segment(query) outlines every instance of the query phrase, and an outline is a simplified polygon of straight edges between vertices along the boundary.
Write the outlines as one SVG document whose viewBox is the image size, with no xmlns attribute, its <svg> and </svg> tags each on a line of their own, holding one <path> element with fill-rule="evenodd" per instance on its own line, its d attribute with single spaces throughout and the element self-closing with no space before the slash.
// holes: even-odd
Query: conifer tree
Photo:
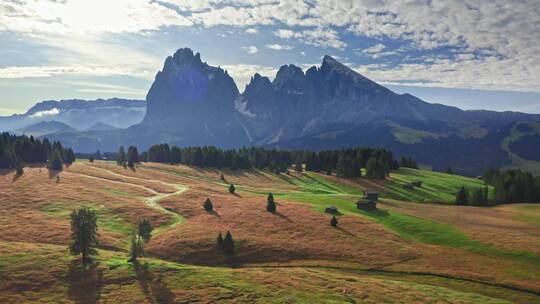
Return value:
<svg viewBox="0 0 540 304">
<path fill-rule="evenodd" d="M 211 212 L 213 209 L 213 205 L 210 199 L 208 198 L 207 198 L 203 205 L 203 207 L 206 211 Z"/>
<path fill-rule="evenodd" d="M 228 230 L 223 241 L 222 248 L 224 254 L 229 255 L 233 255 L 235 250 L 234 245 L 234 241 L 232 236 L 230 232 Z"/>
<path fill-rule="evenodd" d="M 266 206 L 267 211 L 272 213 L 276 212 L 276 206 L 272 192 L 271 194 L 270 192 L 267 198 L 267 208 Z"/>
<path fill-rule="evenodd" d="M 71 213 L 71 242 L 69 248 L 71 254 L 76 255 L 81 254 L 83 263 L 87 263 L 91 261 L 90 256 L 98 252 L 94 248 L 98 245 L 97 222 L 97 216 L 96 212 L 88 208 L 82 208 Z"/>
<path fill-rule="evenodd" d="M 131 168 L 134 168 L 135 164 L 139 162 L 139 160 L 138 151 L 136 147 L 132 146 L 131 145 L 128 149 L 127 156 L 127 166 Z"/>
<path fill-rule="evenodd" d="M 336 217 L 334 215 L 331 219 L 330 224 L 332 227 L 337 227 L 338 221 Z"/>
<path fill-rule="evenodd" d="M 52 154 L 51 158 L 49 162 L 48 168 L 51 170 L 56 171 L 61 171 L 63 168 L 63 163 L 61 153 L 58 149 L 55 149 Z"/>
<path fill-rule="evenodd" d="M 469 201 L 468 194 L 468 193 L 465 187 L 462 186 L 456 195 L 456 205 L 467 205 Z"/>
<path fill-rule="evenodd" d="M 231 183 L 228 189 L 229 193 L 234 194 L 235 192 L 235 186 L 232 184 Z"/>
<path fill-rule="evenodd" d="M 217 238 L 217 244 L 220 249 L 224 248 L 223 247 L 223 241 L 224 243 L 223 237 L 221 232 L 220 232 Z"/>
<path fill-rule="evenodd" d="M 15 165 L 16 171 L 16 176 L 22 176 L 24 173 L 23 167 L 21 161 L 17 160 Z"/>
<path fill-rule="evenodd" d="M 145 244 L 149 242 L 151 238 L 151 234 L 153 230 L 153 227 L 148 219 L 144 218 L 139 223 L 135 232 L 132 237 L 130 255 L 129 262 L 135 262 L 139 256 L 145 256 L 144 248 Z"/>
<path fill-rule="evenodd" d="M 125 166 L 126 162 L 126 155 L 125 150 L 123 146 L 120 146 L 120 147 L 117 154 L 117 164 L 123 166 Z"/>
</svg>

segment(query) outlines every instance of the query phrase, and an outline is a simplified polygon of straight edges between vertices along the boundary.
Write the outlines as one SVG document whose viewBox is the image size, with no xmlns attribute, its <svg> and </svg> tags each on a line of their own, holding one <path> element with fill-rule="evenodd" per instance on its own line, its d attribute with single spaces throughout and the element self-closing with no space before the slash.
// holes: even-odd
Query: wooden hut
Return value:
<svg viewBox="0 0 540 304">
<path fill-rule="evenodd" d="M 357 208 L 363 210 L 367 211 L 371 211 L 376 210 L 376 201 L 374 201 L 367 199 L 361 199 L 355 204 L 357 204 Z"/>
<path fill-rule="evenodd" d="M 366 190 L 368 191 L 364 191 L 364 198 L 371 201 L 375 201 L 374 202 L 378 201 L 379 196 L 379 192 L 372 190 Z"/>
</svg>

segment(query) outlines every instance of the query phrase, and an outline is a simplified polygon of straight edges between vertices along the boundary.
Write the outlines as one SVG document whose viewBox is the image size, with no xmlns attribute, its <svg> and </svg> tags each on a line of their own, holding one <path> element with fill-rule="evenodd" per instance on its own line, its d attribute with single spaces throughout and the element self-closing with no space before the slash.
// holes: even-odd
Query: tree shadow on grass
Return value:
<svg viewBox="0 0 540 304">
<path fill-rule="evenodd" d="M 212 215 L 218 218 L 221 218 L 221 216 L 214 210 L 210 211 L 207 211 L 207 213 Z"/>
<path fill-rule="evenodd" d="M 335 229 L 336 229 L 347 235 L 351 236 L 356 237 L 354 234 L 347 230 L 339 226 L 335 227 Z"/>
<path fill-rule="evenodd" d="M 276 216 L 286 220 L 286 221 L 291 222 L 293 221 L 289 219 L 290 218 L 285 215 L 277 211 L 272 213 L 275 215 L 276 215 Z"/>
<path fill-rule="evenodd" d="M 150 266 L 146 263 L 142 264 L 136 260 L 133 264 L 136 278 L 139 282 L 144 293 L 148 300 L 153 303 L 164 304 L 169 304 L 175 302 L 175 296 L 172 292 L 163 281 L 163 275 L 158 273 L 157 278 L 150 270 Z"/>
<path fill-rule="evenodd" d="M 69 284 L 68 291 L 69 298 L 72 299 L 75 303 L 88 304 L 100 303 L 101 292 L 102 278 L 103 277 L 102 270 L 98 268 L 98 263 L 83 264 L 79 259 L 75 259 L 70 263 L 67 276 L 68 284 Z"/>
</svg>

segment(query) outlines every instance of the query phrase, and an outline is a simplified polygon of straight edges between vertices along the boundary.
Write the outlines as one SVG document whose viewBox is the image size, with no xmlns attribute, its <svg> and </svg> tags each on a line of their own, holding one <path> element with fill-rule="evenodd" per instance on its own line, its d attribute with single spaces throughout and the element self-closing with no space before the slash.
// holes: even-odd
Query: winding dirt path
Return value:
<svg viewBox="0 0 540 304">
<path fill-rule="evenodd" d="M 189 188 L 182 184 L 176 184 L 164 182 L 160 180 L 150 180 L 153 182 L 159 183 L 175 189 L 175 191 L 170 193 L 159 192 L 149 187 L 144 185 L 111 179 L 78 172 L 70 172 L 70 173 L 79 175 L 84 177 L 103 180 L 110 182 L 132 186 L 144 189 L 154 195 L 152 196 L 143 198 L 144 203 L 151 208 L 157 210 L 170 216 L 172 220 L 167 224 L 154 229 L 154 235 L 162 233 L 173 228 L 184 221 L 184 218 L 179 214 L 160 205 L 159 202 L 167 198 L 181 194 L 187 191 Z M 127 179 L 143 181 L 149 181 L 144 179 L 136 177 L 123 175 L 107 169 L 92 166 L 92 168 L 123 179 Z"/>
</svg>

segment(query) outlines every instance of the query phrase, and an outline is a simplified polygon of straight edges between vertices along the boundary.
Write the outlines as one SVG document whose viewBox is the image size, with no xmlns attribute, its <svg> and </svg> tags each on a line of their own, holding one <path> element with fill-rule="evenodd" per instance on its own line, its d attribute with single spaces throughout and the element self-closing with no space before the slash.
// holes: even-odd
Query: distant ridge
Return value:
<svg viewBox="0 0 540 304">
<path fill-rule="evenodd" d="M 213 145 L 226 148 L 248 146 L 260 146 L 280 148 L 317 150 L 359 146 L 387 147 L 398 156 L 405 155 L 437 170 L 442 170 L 450 166 L 457 172 L 474 175 L 491 166 L 520 166 L 511 149 L 517 146 L 521 152 L 527 149 L 528 139 L 536 140 L 536 128 L 521 139 L 520 144 L 508 145 L 515 135 L 515 123 L 532 124 L 540 121 L 540 115 L 514 112 L 465 111 L 455 107 L 429 103 L 409 94 L 398 94 L 349 68 L 330 56 L 324 56 L 321 65 L 311 67 L 305 71 L 294 65 L 282 65 L 273 80 L 256 72 L 241 94 L 234 81 L 225 70 L 202 61 L 201 55 L 183 47 L 166 59 L 162 69 L 157 74 L 147 95 L 146 112 L 141 122 L 122 130 L 96 130 L 54 137 L 81 152 L 115 151 L 119 145 L 137 145 L 141 150 L 162 142 L 180 146 L 198 146 Z M 118 126 L 102 120 L 106 125 Z"/>
</svg>

